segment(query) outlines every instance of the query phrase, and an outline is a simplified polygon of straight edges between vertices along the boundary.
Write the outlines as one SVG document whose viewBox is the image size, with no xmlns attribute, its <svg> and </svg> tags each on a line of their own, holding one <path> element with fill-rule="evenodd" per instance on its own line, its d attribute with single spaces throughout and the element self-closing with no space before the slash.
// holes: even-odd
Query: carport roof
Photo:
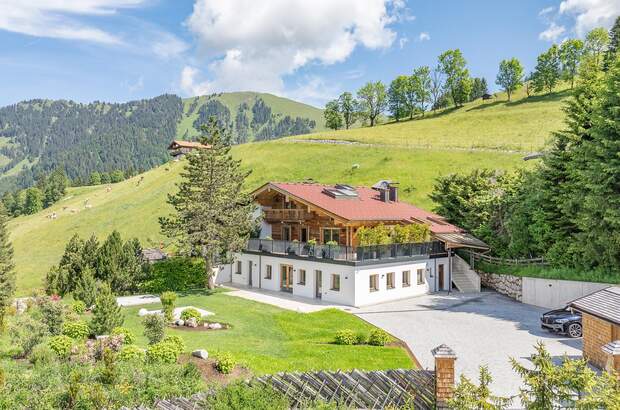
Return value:
<svg viewBox="0 0 620 410">
<path fill-rule="evenodd" d="M 616 286 L 612 286 L 601 290 L 575 300 L 569 303 L 569 306 L 579 311 L 593 315 L 607 321 L 620 325 L 620 287 Z"/>
</svg>

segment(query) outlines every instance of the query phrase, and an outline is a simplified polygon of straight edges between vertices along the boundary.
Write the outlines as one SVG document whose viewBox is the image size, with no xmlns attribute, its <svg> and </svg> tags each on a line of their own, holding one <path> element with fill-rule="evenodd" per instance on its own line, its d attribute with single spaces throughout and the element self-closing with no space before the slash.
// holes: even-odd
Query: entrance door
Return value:
<svg viewBox="0 0 620 410">
<path fill-rule="evenodd" d="M 281 265 L 281 290 L 287 292 L 292 292 L 293 274 L 293 269 L 292 265 Z"/>
<path fill-rule="evenodd" d="M 439 286 L 439 290 L 444 290 L 444 264 L 439 264 L 438 267 L 438 274 Z"/>
<path fill-rule="evenodd" d="M 253 269 L 252 265 L 252 261 L 248 261 L 248 271 L 249 283 L 248 283 L 251 288 L 252 285 Z"/>
<path fill-rule="evenodd" d="M 318 300 L 322 298 L 322 271 L 318 270 L 315 270 L 315 296 Z"/>
</svg>

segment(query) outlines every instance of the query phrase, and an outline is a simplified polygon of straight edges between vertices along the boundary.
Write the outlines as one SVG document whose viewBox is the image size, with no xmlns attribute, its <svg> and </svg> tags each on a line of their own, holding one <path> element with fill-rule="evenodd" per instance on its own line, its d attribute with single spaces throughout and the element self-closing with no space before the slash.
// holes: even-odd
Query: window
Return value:
<svg viewBox="0 0 620 410">
<path fill-rule="evenodd" d="M 332 241 L 340 243 L 339 242 L 339 237 L 340 229 L 338 228 L 323 228 L 323 243 L 326 243 Z"/>
<path fill-rule="evenodd" d="M 272 279 L 272 265 L 266 265 L 265 279 Z"/>
<path fill-rule="evenodd" d="M 411 282 L 410 281 L 410 271 L 403 271 L 402 274 L 402 286 L 405 287 L 409 287 Z"/>
<path fill-rule="evenodd" d="M 394 279 L 395 273 L 393 272 L 388 272 L 386 278 L 386 285 L 387 289 L 394 289 L 395 287 L 395 283 Z"/>
<path fill-rule="evenodd" d="M 236 266 L 236 272 L 234 273 L 238 274 L 241 274 L 242 272 L 242 263 L 241 261 L 237 261 Z"/>
<path fill-rule="evenodd" d="M 304 269 L 300 269 L 299 272 L 299 279 L 298 284 L 301 285 L 305 285 L 306 283 L 306 272 Z"/>
<path fill-rule="evenodd" d="M 374 292 L 379 290 L 379 285 L 378 276 L 377 274 L 373 274 L 369 276 L 369 286 L 370 292 Z"/>
<path fill-rule="evenodd" d="M 417 285 L 423 285 L 425 282 L 424 273 L 424 269 L 417 269 Z"/>
<path fill-rule="evenodd" d="M 336 291 L 340 291 L 340 275 L 338 274 L 332 274 L 331 277 L 331 290 Z"/>
</svg>

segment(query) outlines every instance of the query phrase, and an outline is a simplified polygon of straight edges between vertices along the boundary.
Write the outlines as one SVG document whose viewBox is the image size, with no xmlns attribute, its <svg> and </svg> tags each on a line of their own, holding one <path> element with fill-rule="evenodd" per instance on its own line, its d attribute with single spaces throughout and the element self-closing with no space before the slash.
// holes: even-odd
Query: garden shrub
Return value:
<svg viewBox="0 0 620 410">
<path fill-rule="evenodd" d="M 203 404 L 203 408 L 207 408 L 211 410 L 245 409 L 262 410 L 287 410 L 291 407 L 286 397 L 269 386 L 265 386 L 257 384 L 252 385 L 239 381 L 230 384 L 217 390 L 215 394 L 208 396 Z"/>
<path fill-rule="evenodd" d="M 180 354 L 185 351 L 186 348 L 184 340 L 180 336 L 174 335 L 169 335 L 171 336 L 166 336 L 162 341 L 162 343 L 169 343 L 173 345 L 178 353 Z"/>
<path fill-rule="evenodd" d="M 48 327 L 42 322 L 27 315 L 24 315 L 20 318 L 19 323 L 15 323 L 10 330 L 12 344 L 19 348 L 23 356 L 28 356 L 34 347 L 42 341 L 45 336 L 49 335 Z"/>
<path fill-rule="evenodd" d="M 173 313 L 174 308 L 174 304 L 177 298 L 176 293 L 171 291 L 165 291 L 160 296 L 160 300 L 163 307 L 164 316 L 167 321 L 171 321 Z"/>
<path fill-rule="evenodd" d="M 373 329 L 370 333 L 370 335 L 368 339 L 368 344 L 375 346 L 383 346 L 389 342 L 390 341 L 390 337 L 385 331 L 378 329 Z"/>
<path fill-rule="evenodd" d="M 146 351 L 135 345 L 131 344 L 123 347 L 118 355 L 118 359 L 122 361 L 130 361 L 134 360 L 139 361 L 143 361 L 146 355 Z"/>
<path fill-rule="evenodd" d="M 112 293 L 110 286 L 106 283 L 104 283 L 99 290 L 93 310 L 93 317 L 90 325 L 91 331 L 94 335 L 104 335 L 109 334 L 112 330 L 114 328 L 122 325 L 124 321 L 124 316 L 122 312 L 121 307 L 117 305 L 116 299 Z"/>
<path fill-rule="evenodd" d="M 367 334 L 362 332 L 358 332 L 355 336 L 355 344 L 358 345 L 363 345 L 367 343 L 368 342 L 368 338 Z"/>
<path fill-rule="evenodd" d="M 160 342 L 164 337 L 165 321 L 163 316 L 155 314 L 151 314 L 144 316 L 143 320 L 144 330 L 144 336 L 149 340 L 149 344 L 154 344 Z"/>
<path fill-rule="evenodd" d="M 236 361 L 230 353 L 222 353 L 217 356 L 215 367 L 220 373 L 225 374 L 230 374 L 236 366 Z"/>
<path fill-rule="evenodd" d="M 52 297 L 48 298 L 44 298 L 39 307 L 42 321 L 48 328 L 49 333 L 53 335 L 60 335 L 65 318 L 65 308 L 61 301 Z"/>
<path fill-rule="evenodd" d="M 126 345 L 130 345 L 134 343 L 135 343 L 135 337 L 133 333 L 128 329 L 127 328 L 118 326 L 113 329 L 112 328 L 111 336 L 115 336 L 122 335 L 123 337 L 123 344 Z"/>
<path fill-rule="evenodd" d="M 63 335 L 59 335 L 53 337 L 48 340 L 48 345 L 59 357 L 64 358 L 68 357 L 71 351 L 72 345 L 73 344 L 72 340 L 69 336 Z"/>
<path fill-rule="evenodd" d="M 334 342 L 339 345 L 352 345 L 356 343 L 356 336 L 353 331 L 348 329 L 344 329 L 336 332 L 336 336 L 335 337 Z"/>
<path fill-rule="evenodd" d="M 76 300 L 71 306 L 72 309 L 76 314 L 81 315 L 86 311 L 86 305 L 83 301 L 79 300 Z"/>
<path fill-rule="evenodd" d="M 39 365 L 46 365 L 52 362 L 56 359 L 56 353 L 52 350 L 48 344 L 44 343 L 40 343 L 35 346 L 29 356 L 29 361 L 36 366 Z"/>
<path fill-rule="evenodd" d="M 147 360 L 153 363 L 176 363 L 179 353 L 177 350 L 178 346 L 172 343 L 168 343 L 163 341 L 158 342 L 160 343 L 153 344 L 148 347 L 146 353 Z"/>
<path fill-rule="evenodd" d="M 75 321 L 73 322 L 64 322 L 62 330 L 62 334 L 70 337 L 74 339 L 79 340 L 86 339 L 88 336 L 90 331 L 89 326 L 86 322 L 82 321 Z"/>
<path fill-rule="evenodd" d="M 201 320 L 202 316 L 198 310 L 193 308 L 189 308 L 184 310 L 181 312 L 180 318 L 185 321 L 191 318 L 195 318 L 197 322 Z"/>
<path fill-rule="evenodd" d="M 142 288 L 146 292 L 159 294 L 165 291 L 183 291 L 193 289 L 204 288 L 204 275 L 205 273 L 204 262 L 201 258 L 175 257 L 149 265 L 146 269 L 146 274 L 147 278 Z"/>
</svg>

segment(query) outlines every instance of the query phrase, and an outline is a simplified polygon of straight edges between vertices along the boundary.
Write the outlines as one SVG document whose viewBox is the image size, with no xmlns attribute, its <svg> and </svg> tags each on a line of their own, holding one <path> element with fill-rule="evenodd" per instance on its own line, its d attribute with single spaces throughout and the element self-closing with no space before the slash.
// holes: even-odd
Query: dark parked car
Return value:
<svg viewBox="0 0 620 410">
<path fill-rule="evenodd" d="M 543 314 L 540 319 L 542 328 L 554 332 L 566 334 L 572 338 L 578 338 L 582 336 L 582 317 L 581 313 L 568 308 L 550 311 Z"/>
</svg>

